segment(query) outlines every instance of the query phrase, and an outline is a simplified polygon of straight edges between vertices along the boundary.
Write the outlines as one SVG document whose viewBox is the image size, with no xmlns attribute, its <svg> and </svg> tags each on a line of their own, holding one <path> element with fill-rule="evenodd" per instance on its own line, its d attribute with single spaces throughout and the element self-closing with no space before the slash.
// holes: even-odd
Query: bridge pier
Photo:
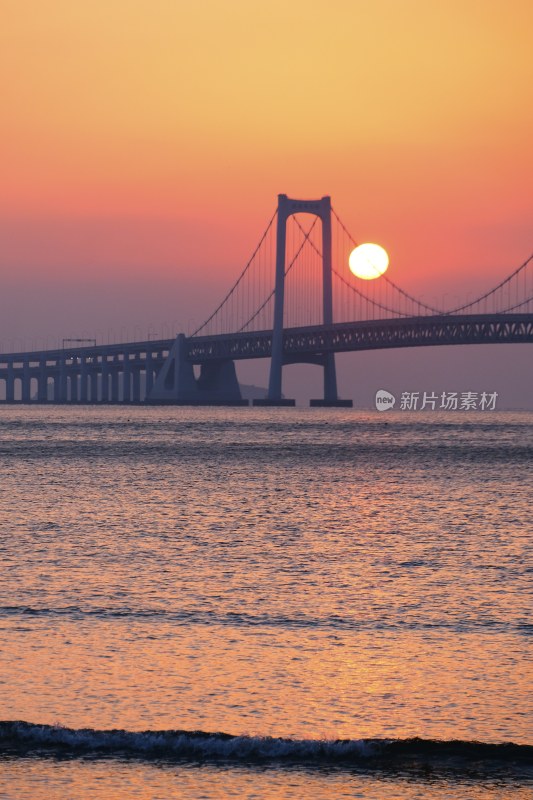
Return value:
<svg viewBox="0 0 533 800">
<path fill-rule="evenodd" d="M 256 398 L 252 400 L 252 405 L 260 407 L 293 407 L 296 405 L 296 401 L 293 399 L 285 398 L 281 398 L 278 400 L 271 400 L 267 397 L 268 398 Z"/>
<path fill-rule="evenodd" d="M 78 370 L 74 370 L 71 372 L 70 383 L 70 402 L 74 403 L 78 403 Z"/>
<path fill-rule="evenodd" d="M 58 403 L 60 376 L 59 378 L 59 374 L 54 374 L 51 378 L 51 383 L 49 387 L 49 391 L 50 393 L 49 398 L 49 402 L 54 403 Z"/>
<path fill-rule="evenodd" d="M 134 366 L 132 374 L 132 401 L 135 403 L 139 403 L 141 399 L 140 380 L 140 369 Z"/>
<path fill-rule="evenodd" d="M 122 365 L 123 366 L 122 375 L 122 398 L 123 402 L 129 403 L 131 400 L 131 377 L 130 356 L 128 350 L 124 354 Z"/>
<path fill-rule="evenodd" d="M 109 403 L 109 368 L 108 363 L 107 356 L 103 355 L 101 364 L 102 366 L 101 370 L 100 385 L 100 401 L 103 403 Z"/>
<path fill-rule="evenodd" d="M 22 403 L 29 403 L 31 400 L 31 381 L 30 364 L 28 360 L 25 360 L 23 364 L 22 389 Z"/>
<path fill-rule="evenodd" d="M 13 363 L 9 363 L 8 366 L 6 382 L 6 403 L 15 403 L 15 382 L 14 367 Z"/>
<path fill-rule="evenodd" d="M 82 355 L 81 360 L 80 368 L 79 387 L 79 402 L 83 404 L 87 403 L 88 396 L 87 385 L 87 372 L 86 357 Z"/>
<path fill-rule="evenodd" d="M 353 400 L 349 399 L 338 399 L 334 401 L 328 401 L 324 399 L 311 399 L 309 402 L 310 407 L 329 407 L 336 408 L 334 407 L 345 408 L 353 408 Z"/>
<path fill-rule="evenodd" d="M 119 364 L 118 355 L 113 358 L 114 364 L 113 370 L 111 376 L 111 397 L 110 399 L 112 403 L 119 403 Z"/>
<path fill-rule="evenodd" d="M 152 354 L 149 350 L 146 354 L 145 363 L 145 391 L 146 397 L 149 397 L 153 387 L 154 379 L 154 373 L 152 361 Z"/>
<path fill-rule="evenodd" d="M 324 372 L 324 394 L 323 398 L 315 399 L 310 399 L 310 407 L 353 407 L 353 401 L 350 399 L 339 399 L 337 395 L 336 368 L 333 353 L 326 353 L 321 359 Z"/>
<path fill-rule="evenodd" d="M 90 402 L 94 403 L 98 402 L 98 373 L 96 365 L 93 364 L 90 369 L 89 381 L 90 391 Z"/>
<path fill-rule="evenodd" d="M 68 381 L 66 365 L 66 359 L 62 358 L 59 363 L 59 377 L 54 386 L 54 403 L 66 403 L 68 400 Z"/>
<path fill-rule="evenodd" d="M 165 362 L 159 372 L 146 402 L 153 404 L 194 405 L 249 405 L 248 401 L 242 399 L 233 359 L 223 358 L 202 364 L 200 376 L 197 381 L 194 374 L 193 363 L 187 359 L 187 341 L 184 334 L 178 334 Z"/>
<path fill-rule="evenodd" d="M 36 397 L 38 403 L 46 403 L 48 398 L 47 395 L 47 385 L 46 364 L 46 360 L 40 357 L 39 362 L 39 370 L 37 380 L 37 399 Z"/>
</svg>

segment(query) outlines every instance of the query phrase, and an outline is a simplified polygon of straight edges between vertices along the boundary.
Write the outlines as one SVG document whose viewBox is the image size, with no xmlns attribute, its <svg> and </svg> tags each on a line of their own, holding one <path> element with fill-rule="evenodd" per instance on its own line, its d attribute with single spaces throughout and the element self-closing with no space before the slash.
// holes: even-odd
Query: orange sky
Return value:
<svg viewBox="0 0 533 800">
<path fill-rule="evenodd" d="M 414 293 L 435 294 L 489 286 L 529 256 L 533 239 L 533 112 L 532 3 L 528 0 L 305 0 L 194 0 L 90 0 L 3 0 L 0 36 L 1 124 L 0 133 L 0 262 L 4 283 L 0 342 L 15 337 L 68 335 L 119 326 L 151 327 L 205 317 L 246 261 L 273 210 L 279 191 L 300 198 L 330 194 L 335 208 L 358 240 L 380 240 L 391 252 L 391 277 Z"/>
</svg>

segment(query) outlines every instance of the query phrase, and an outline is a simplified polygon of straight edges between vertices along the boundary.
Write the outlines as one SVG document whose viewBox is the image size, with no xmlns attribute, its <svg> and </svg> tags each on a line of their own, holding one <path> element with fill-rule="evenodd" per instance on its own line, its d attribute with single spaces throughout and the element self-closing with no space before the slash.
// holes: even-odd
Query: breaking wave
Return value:
<svg viewBox="0 0 533 800">
<path fill-rule="evenodd" d="M 449 769 L 471 773 L 505 769 L 512 772 L 533 771 L 533 745 L 452 740 L 446 741 L 419 739 L 351 739 L 323 740 L 246 736 L 185 730 L 145 731 L 74 729 L 57 725 L 42 725 L 19 721 L 0 721 L 0 755 L 25 756 L 136 758 L 146 760 L 174 760 L 198 762 L 226 762 L 247 765 L 259 764 L 321 766 L 351 766 L 368 769 L 416 770 L 422 768 Z"/>
</svg>

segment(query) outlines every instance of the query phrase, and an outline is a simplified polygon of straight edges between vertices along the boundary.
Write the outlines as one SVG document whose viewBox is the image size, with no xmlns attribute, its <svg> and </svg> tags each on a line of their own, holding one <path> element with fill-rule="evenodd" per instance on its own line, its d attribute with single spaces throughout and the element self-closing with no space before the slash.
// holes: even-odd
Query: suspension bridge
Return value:
<svg viewBox="0 0 533 800">
<path fill-rule="evenodd" d="M 298 363 L 315 364 L 323 369 L 323 396 L 310 404 L 328 406 L 351 405 L 351 401 L 338 398 L 335 362 L 335 353 L 390 348 L 464 344 L 533 342 L 533 254 L 490 289 L 474 299 L 447 309 L 430 305 L 401 288 L 386 274 L 373 281 L 362 281 L 346 274 L 347 257 L 357 243 L 331 205 L 330 197 L 313 200 L 298 200 L 279 194 L 278 205 L 248 262 L 218 306 L 191 335 L 177 334 L 176 338 L 106 344 L 67 338 L 58 349 L 0 354 L 0 403 L 138 403 L 212 405 L 243 404 L 234 362 L 241 360 L 270 358 L 270 375 L 267 397 L 253 402 L 259 405 L 294 405 L 282 395 L 282 366 Z"/>
</svg>

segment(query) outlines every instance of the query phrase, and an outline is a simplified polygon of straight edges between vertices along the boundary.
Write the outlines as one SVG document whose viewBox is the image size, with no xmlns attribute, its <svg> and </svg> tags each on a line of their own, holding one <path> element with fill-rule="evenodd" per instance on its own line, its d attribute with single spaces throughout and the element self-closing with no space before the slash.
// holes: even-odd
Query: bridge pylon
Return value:
<svg viewBox="0 0 533 800">
<path fill-rule="evenodd" d="M 322 299 L 323 325 L 331 325 L 333 321 L 331 197 L 325 196 L 318 200 L 302 200 L 290 198 L 285 194 L 278 194 L 276 254 L 274 311 L 272 339 L 272 352 L 268 394 L 266 400 L 254 401 L 256 405 L 294 405 L 294 401 L 282 398 L 282 368 L 286 364 L 295 362 L 284 357 L 283 339 L 284 329 L 284 308 L 286 265 L 286 235 L 287 221 L 290 216 L 299 213 L 310 213 L 320 218 L 322 226 Z M 315 354 L 311 362 L 323 366 L 324 376 L 324 390 L 323 399 L 311 401 L 311 405 L 322 406 L 350 406 L 352 401 L 342 401 L 338 399 L 335 360 L 334 353 Z"/>
</svg>

